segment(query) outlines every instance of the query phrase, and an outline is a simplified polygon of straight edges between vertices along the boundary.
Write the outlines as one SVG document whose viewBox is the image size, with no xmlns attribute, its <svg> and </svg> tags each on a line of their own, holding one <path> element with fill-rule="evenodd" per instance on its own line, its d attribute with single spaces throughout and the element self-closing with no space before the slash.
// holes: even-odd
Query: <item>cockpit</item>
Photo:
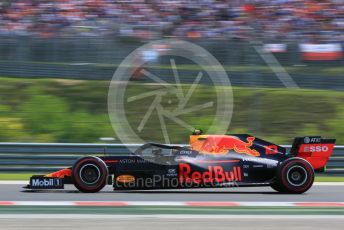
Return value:
<svg viewBox="0 0 344 230">
<path fill-rule="evenodd" d="M 192 157 L 196 156 L 199 152 L 193 151 L 189 148 L 185 146 L 168 145 L 153 143 L 148 143 L 139 147 L 133 154 L 137 156 L 139 156 L 147 160 L 162 164 L 171 164 L 175 163 L 175 160 L 179 157 L 187 156 Z"/>
</svg>

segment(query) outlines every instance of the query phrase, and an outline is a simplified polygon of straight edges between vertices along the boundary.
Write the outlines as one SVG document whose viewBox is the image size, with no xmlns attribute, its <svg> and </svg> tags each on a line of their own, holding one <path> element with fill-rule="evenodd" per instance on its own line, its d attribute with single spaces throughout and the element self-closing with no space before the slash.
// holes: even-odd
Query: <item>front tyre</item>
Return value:
<svg viewBox="0 0 344 230">
<path fill-rule="evenodd" d="M 314 180 L 314 170 L 312 166 L 305 160 L 301 158 L 294 157 L 288 159 L 281 163 L 281 164 L 278 168 L 277 177 L 277 181 L 272 186 L 272 188 L 280 192 L 288 193 L 299 194 L 303 193 L 310 189 L 313 184 Z"/>
<path fill-rule="evenodd" d="M 79 191 L 87 193 L 94 193 L 99 191 L 107 184 L 108 170 L 106 165 L 100 158 L 96 157 L 89 156 L 80 159 L 76 161 L 72 168 L 72 180 L 74 185 Z"/>
</svg>

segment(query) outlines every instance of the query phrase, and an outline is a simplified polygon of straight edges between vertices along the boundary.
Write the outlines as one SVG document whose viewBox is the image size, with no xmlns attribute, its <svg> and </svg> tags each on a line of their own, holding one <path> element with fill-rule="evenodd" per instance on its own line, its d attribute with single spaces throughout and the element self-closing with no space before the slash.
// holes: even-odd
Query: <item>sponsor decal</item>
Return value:
<svg viewBox="0 0 344 230">
<path fill-rule="evenodd" d="M 310 138 L 310 143 L 321 143 L 321 138 L 319 137 L 314 137 Z"/>
<path fill-rule="evenodd" d="M 321 145 L 309 144 L 304 144 L 306 145 L 302 145 L 302 152 L 306 153 L 315 152 L 328 152 L 329 150 L 329 146 L 325 145 Z"/>
<path fill-rule="evenodd" d="M 300 49 L 302 54 L 302 58 L 303 60 L 312 61 L 328 61 L 341 59 L 343 55 L 342 54 L 342 49 L 341 44 L 337 43 L 331 43 L 327 44 L 300 44 Z"/>
<path fill-rule="evenodd" d="M 315 137 L 313 138 L 311 138 L 310 141 L 312 143 L 321 143 L 321 138 L 319 137 L 320 138 Z"/>
<path fill-rule="evenodd" d="M 265 52 L 278 53 L 283 53 L 287 51 L 287 45 L 285 44 L 278 44 L 274 43 L 276 44 L 264 44 L 263 49 Z"/>
<path fill-rule="evenodd" d="M 178 153 L 181 155 L 192 155 L 193 153 L 193 151 L 191 150 L 182 150 Z"/>
<path fill-rule="evenodd" d="M 117 182 L 124 183 L 130 183 L 134 181 L 135 181 L 135 177 L 131 175 L 121 175 L 117 177 L 116 180 Z"/>
<path fill-rule="evenodd" d="M 253 168 L 263 168 L 265 166 L 263 165 L 253 165 Z"/>
<path fill-rule="evenodd" d="M 118 162 L 122 164 L 143 164 L 148 163 L 150 162 L 144 159 L 122 159 Z"/>
<path fill-rule="evenodd" d="M 252 158 L 244 158 L 242 159 L 244 163 L 245 162 L 250 162 L 261 163 L 271 165 L 277 165 L 278 162 L 276 160 L 261 158 L 256 158 L 250 157 Z"/>
<path fill-rule="evenodd" d="M 63 189 L 64 187 L 63 179 L 61 178 L 56 178 L 38 177 L 32 177 L 30 180 L 30 186 L 31 188 L 40 189 Z"/>
<path fill-rule="evenodd" d="M 304 137 L 304 143 L 308 144 L 309 143 L 321 143 L 321 137 Z"/>
<path fill-rule="evenodd" d="M 167 170 L 167 172 L 166 176 L 171 177 L 177 177 L 177 169 L 175 168 L 171 168 Z"/>
<path fill-rule="evenodd" d="M 315 169 L 321 168 L 325 166 L 328 160 L 332 153 L 332 151 L 334 147 L 334 143 L 327 143 L 321 144 L 323 143 L 314 144 L 310 143 L 308 144 L 301 144 L 298 152 L 297 156 L 303 158 L 309 162 L 313 167 Z"/>
<path fill-rule="evenodd" d="M 193 149 L 203 153 L 218 154 L 225 154 L 229 152 L 227 151 L 233 150 L 237 153 L 247 154 L 253 156 L 260 156 L 260 154 L 256 149 L 251 148 L 254 142 L 255 137 L 250 136 L 246 138 L 247 142 L 243 141 L 237 137 L 224 135 L 223 136 L 211 135 L 207 136 L 202 134 L 198 140 L 191 143 Z"/>
<path fill-rule="evenodd" d="M 270 146 L 265 146 L 265 153 L 268 155 L 274 155 L 278 153 L 278 147 L 275 145 L 268 145 Z"/>
<path fill-rule="evenodd" d="M 179 166 L 179 179 L 180 183 L 193 183 L 197 184 L 204 183 L 204 184 L 211 183 L 215 183 L 213 182 L 220 183 L 229 182 L 242 181 L 242 178 L 241 167 L 237 166 L 234 166 L 231 171 L 227 171 L 221 166 L 208 166 L 206 171 L 200 171 L 192 170 L 190 165 L 185 163 L 181 163 Z"/>
</svg>

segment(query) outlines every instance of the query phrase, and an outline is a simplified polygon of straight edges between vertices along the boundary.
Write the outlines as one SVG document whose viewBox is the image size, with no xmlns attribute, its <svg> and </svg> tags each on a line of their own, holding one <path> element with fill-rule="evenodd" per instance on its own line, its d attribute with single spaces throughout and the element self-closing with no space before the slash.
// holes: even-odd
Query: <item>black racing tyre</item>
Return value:
<svg viewBox="0 0 344 230">
<path fill-rule="evenodd" d="M 286 160 L 279 165 L 277 175 L 277 179 L 275 184 L 271 185 L 272 188 L 280 192 L 288 193 L 299 194 L 303 193 L 310 189 L 313 184 L 314 180 L 314 170 L 310 163 L 305 160 L 301 158 L 294 157 Z"/>
<path fill-rule="evenodd" d="M 279 183 L 276 182 L 270 185 L 272 189 L 273 189 L 278 192 L 283 193 L 287 192 L 281 187 Z"/>
<path fill-rule="evenodd" d="M 94 193 L 100 191 L 107 183 L 108 173 L 108 169 L 106 165 L 100 158 L 91 156 L 87 156 L 76 161 L 72 168 L 72 180 L 74 185 L 79 191 L 87 193 Z"/>
</svg>

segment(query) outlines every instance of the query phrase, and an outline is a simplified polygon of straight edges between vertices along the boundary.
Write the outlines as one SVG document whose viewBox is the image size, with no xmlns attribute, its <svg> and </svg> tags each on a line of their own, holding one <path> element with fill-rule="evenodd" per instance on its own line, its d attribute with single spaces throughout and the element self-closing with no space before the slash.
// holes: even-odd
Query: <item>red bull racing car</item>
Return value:
<svg viewBox="0 0 344 230">
<path fill-rule="evenodd" d="M 144 144 L 131 154 L 107 156 L 87 156 L 78 160 L 70 167 L 46 175 L 32 176 L 29 185 L 25 187 L 32 190 L 51 189 L 63 189 L 65 184 L 73 184 L 79 191 L 91 193 L 98 192 L 106 185 L 112 185 L 115 190 L 143 189 L 186 188 L 240 186 L 271 186 L 274 190 L 284 193 L 304 193 L 312 186 L 314 179 L 314 170 L 324 168 L 334 148 L 335 139 L 324 139 L 318 136 L 300 137 L 295 138 L 290 152 L 285 148 L 250 135 L 245 134 L 231 135 L 203 135 L 198 132 L 190 136 L 190 147 L 168 145 L 153 143 Z"/>
</svg>

